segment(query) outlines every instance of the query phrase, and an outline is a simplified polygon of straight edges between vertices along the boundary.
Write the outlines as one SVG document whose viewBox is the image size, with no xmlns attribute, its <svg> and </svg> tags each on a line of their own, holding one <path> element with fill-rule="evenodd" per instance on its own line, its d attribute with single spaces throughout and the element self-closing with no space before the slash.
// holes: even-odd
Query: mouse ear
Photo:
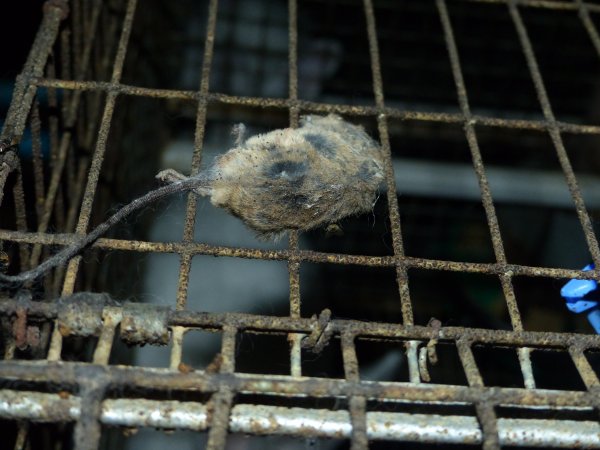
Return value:
<svg viewBox="0 0 600 450">
<path fill-rule="evenodd" d="M 240 146 L 244 143 L 245 139 L 246 131 L 246 126 L 242 123 L 240 123 L 233 126 L 231 132 L 235 139 L 234 142 L 235 146 Z"/>
</svg>

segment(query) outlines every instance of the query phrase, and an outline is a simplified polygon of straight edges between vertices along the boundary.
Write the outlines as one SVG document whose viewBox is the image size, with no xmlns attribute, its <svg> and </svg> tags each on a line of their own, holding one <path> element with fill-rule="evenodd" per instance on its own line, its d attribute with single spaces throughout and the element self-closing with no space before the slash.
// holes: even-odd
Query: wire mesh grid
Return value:
<svg viewBox="0 0 600 450">
<path fill-rule="evenodd" d="M 585 353 L 600 349 L 600 338 L 594 335 L 525 331 L 513 285 L 514 277 L 543 277 L 600 280 L 600 269 L 585 271 L 511 264 L 507 260 L 494 203 L 479 146 L 476 125 L 548 133 L 567 182 L 592 260 L 600 268 L 600 248 L 563 140 L 563 134 L 600 135 L 600 126 L 560 121 L 555 117 L 521 12 L 525 8 L 576 11 L 600 58 L 600 37 L 591 16 L 600 11 L 599 5 L 578 1 L 499 0 L 486 2 L 507 7 L 543 114 L 543 120 L 501 118 L 472 114 L 452 24 L 445 0 L 435 0 L 459 102 L 460 112 L 426 112 L 386 106 L 373 1 L 363 0 L 375 105 L 328 104 L 298 99 L 298 1 L 288 0 L 288 46 L 289 94 L 287 98 L 247 97 L 212 92 L 210 85 L 219 0 L 209 1 L 200 83 L 198 90 L 155 89 L 120 82 L 138 2 L 91 2 L 54 0 L 45 3 L 43 21 L 22 73 L 18 77 L 2 135 L 5 146 L 0 154 L 0 200 L 13 207 L 15 230 L 0 229 L 0 240 L 12 249 L 10 265 L 24 269 L 37 265 L 53 246 L 66 246 L 90 229 L 111 128 L 116 126 L 115 106 L 119 97 L 132 96 L 190 101 L 196 104 L 192 174 L 199 173 L 209 104 L 288 110 L 290 127 L 298 127 L 300 113 L 332 113 L 375 118 L 383 151 L 393 255 L 369 256 L 300 250 L 298 232 L 290 232 L 288 249 L 267 250 L 210 245 L 194 241 L 197 198 L 190 193 L 186 207 L 183 240 L 168 242 L 101 238 L 93 247 L 112 251 L 174 253 L 180 256 L 178 290 L 173 308 L 116 304 L 102 294 L 74 293 L 82 270 L 82 256 L 73 257 L 65 270 L 57 269 L 42 282 L 47 300 L 69 297 L 72 301 L 32 301 L 31 294 L 6 292 L 0 297 L 4 334 L 4 359 L 0 365 L 0 378 L 9 383 L 0 392 L 0 417 L 21 420 L 14 448 L 25 448 L 30 422 L 72 423 L 75 448 L 97 448 L 104 425 L 208 430 L 208 449 L 225 448 L 228 432 L 349 438 L 351 449 L 366 448 L 376 440 L 474 444 L 490 449 L 506 445 L 545 446 L 600 446 L 599 427 L 594 418 L 560 420 L 559 411 L 597 412 L 599 380 Z M 390 144 L 389 120 L 409 120 L 463 125 L 479 186 L 495 257 L 494 263 L 459 262 L 406 256 Z M 285 261 L 289 272 L 289 318 L 252 314 L 194 312 L 186 308 L 192 258 L 197 255 Z M 333 319 L 328 309 L 310 318 L 301 316 L 300 265 L 310 263 L 393 268 L 401 304 L 402 323 L 386 323 Z M 408 269 L 485 274 L 498 277 L 510 317 L 511 331 L 445 326 L 434 320 L 427 326 L 415 325 Z M 289 344 L 289 376 L 236 372 L 236 339 L 245 331 L 287 337 Z M 357 338 L 401 342 L 407 356 L 409 381 L 404 383 L 369 382 L 360 379 L 356 345 Z M 583 391 L 537 389 L 531 361 L 533 349 L 567 351 L 587 390 Z M 472 349 L 482 345 L 516 349 L 524 388 L 486 386 Z M 117 332 L 130 344 L 171 343 L 169 369 L 108 365 Z M 222 338 L 219 356 L 204 370 L 193 370 L 181 361 L 185 335 L 192 328 L 219 332 Z M 302 349 L 322 350 L 332 340 L 342 347 L 343 379 L 307 377 L 302 370 Z M 467 386 L 429 383 L 428 367 L 435 359 L 439 343 L 455 344 Z M 28 231 L 34 221 L 23 190 L 25 171 L 11 144 L 20 142 L 29 123 L 31 138 L 36 232 Z M 38 90 L 46 88 L 48 105 L 56 110 L 48 118 L 52 164 L 46 183 L 42 165 Z M 427 414 L 392 412 L 373 406 L 382 403 L 473 407 L 471 414 Z M 70 336 L 94 337 L 92 363 L 62 361 L 63 343 Z M 286 404 L 283 399 L 305 398 L 345 399 L 344 409 L 319 409 Z M 552 418 L 524 418 L 504 412 L 508 408 L 554 411 Z M 203 401 L 183 401 L 161 398 L 161 392 L 207 393 Z M 37 346 L 44 348 L 40 361 L 27 361 L 16 356 L 20 348 Z M 239 395 L 254 395 L 257 400 L 245 403 L 235 400 Z M 138 394 L 121 399 L 118 393 L 129 389 Z M 259 401 L 268 397 L 280 399 L 281 405 Z"/>
</svg>

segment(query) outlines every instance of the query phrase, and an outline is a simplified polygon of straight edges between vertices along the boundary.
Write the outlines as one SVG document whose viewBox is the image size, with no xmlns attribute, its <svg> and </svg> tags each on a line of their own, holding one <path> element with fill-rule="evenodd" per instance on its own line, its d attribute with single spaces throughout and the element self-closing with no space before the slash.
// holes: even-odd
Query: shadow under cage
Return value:
<svg viewBox="0 0 600 450">
<path fill-rule="evenodd" d="M 109 0 L 46 0 L 43 18 L 23 70 L 16 79 L 0 142 L 0 270 L 9 276 L 35 267 L 92 230 L 121 206 L 159 186 L 154 176 L 164 168 L 195 176 L 236 143 L 231 129 L 243 122 L 249 136 L 300 125 L 302 116 L 335 114 L 361 127 L 382 146 L 385 179 L 372 211 L 306 232 L 290 231 L 278 239 L 262 240 L 239 220 L 192 192 L 165 198 L 127 217 L 85 250 L 33 282 L 0 285 L 0 426 L 8 448 L 196 448 L 260 449 L 425 448 L 441 446 L 579 448 L 600 447 L 598 380 L 600 340 L 584 314 L 570 313 L 560 290 L 570 279 L 599 281 L 598 269 L 581 269 L 592 261 L 599 268 L 600 251 L 594 230 L 600 203 L 600 47 L 598 2 L 517 0 L 259 0 L 161 1 Z"/>
</svg>

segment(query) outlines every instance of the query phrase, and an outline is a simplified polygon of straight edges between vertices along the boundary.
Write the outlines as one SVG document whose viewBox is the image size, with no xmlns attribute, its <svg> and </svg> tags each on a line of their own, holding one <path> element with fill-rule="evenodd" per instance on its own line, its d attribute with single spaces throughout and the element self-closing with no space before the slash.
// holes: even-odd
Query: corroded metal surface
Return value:
<svg viewBox="0 0 600 450">
<path fill-rule="evenodd" d="M 100 239 L 93 248 L 122 251 L 174 253 L 180 256 L 179 287 L 170 310 L 120 304 L 98 293 L 73 293 L 81 270 L 79 256 L 44 280 L 47 302 L 33 302 L 28 294 L 0 295 L 0 315 L 7 326 L 0 370 L 0 382 L 38 386 L 39 391 L 0 390 L 0 417 L 16 420 L 75 423 L 75 448 L 96 448 L 101 434 L 100 424 L 139 427 L 177 428 L 209 431 L 209 449 L 224 448 L 228 433 L 283 434 L 350 439 L 353 450 L 367 448 L 369 441 L 379 439 L 437 443 L 480 444 L 488 450 L 504 445 L 572 447 L 600 447 L 598 423 L 587 420 L 560 420 L 508 418 L 498 414 L 498 407 L 509 406 L 529 411 L 596 411 L 600 405 L 600 382 L 585 352 L 600 349 L 600 336 L 525 331 L 512 284 L 515 277 L 600 279 L 600 249 L 562 138 L 563 134 L 600 135 L 600 125 L 560 122 L 554 115 L 520 9 L 528 8 L 578 12 L 583 27 L 600 58 L 600 37 L 593 18 L 600 6 L 582 1 L 512 0 L 467 0 L 507 6 L 543 112 L 543 120 L 522 120 L 472 114 L 461 62 L 445 0 L 436 0 L 460 109 L 459 113 L 415 111 L 386 105 L 373 1 L 363 0 L 375 105 L 361 106 L 312 102 L 298 98 L 298 8 L 296 0 L 288 0 L 288 56 L 289 90 L 287 98 L 238 97 L 209 90 L 217 23 L 218 0 L 209 1 L 203 62 L 197 90 L 154 89 L 120 82 L 138 2 L 124 1 L 122 23 L 115 20 L 105 29 L 107 5 L 100 0 L 86 2 L 50 0 L 44 6 L 44 19 L 22 72 L 17 79 L 0 146 L 0 204 L 5 197 L 8 176 L 17 175 L 11 187 L 15 213 L 15 230 L 0 230 L 0 241 L 18 244 L 21 270 L 45 260 L 51 246 L 67 246 L 89 229 L 118 98 L 128 96 L 177 100 L 196 105 L 192 174 L 199 172 L 209 106 L 261 107 L 288 110 L 290 126 L 297 126 L 301 112 L 334 113 L 374 118 L 385 155 L 388 208 L 393 251 L 391 256 L 350 255 L 300 250 L 297 233 L 291 233 L 287 250 L 265 250 L 211 245 L 193 242 L 197 196 L 189 193 L 182 241 L 161 243 L 122 239 Z M 495 262 L 487 264 L 408 257 L 405 253 L 390 147 L 390 122 L 408 120 L 463 125 L 493 244 Z M 476 131 L 477 125 L 548 133 L 560 161 L 596 270 L 586 271 L 508 264 Z M 191 262 L 195 255 L 286 261 L 289 269 L 289 315 L 284 317 L 230 313 L 205 313 L 186 310 Z M 395 268 L 403 324 L 332 319 L 329 309 L 312 318 L 301 318 L 300 266 L 303 262 Z M 414 325 L 408 268 L 494 275 L 501 283 L 513 330 L 502 330 Z M 252 375 L 236 372 L 236 340 L 242 331 L 287 336 L 290 347 L 290 376 Z M 369 382 L 361 380 L 356 350 L 357 337 L 402 343 L 408 362 L 409 382 Z M 537 388 L 530 358 L 531 350 L 566 351 L 587 391 L 544 390 Z M 516 349 L 524 388 L 486 387 L 472 348 L 482 344 Z M 109 366 L 115 337 L 133 344 L 172 344 L 168 369 Z M 222 332 L 221 350 L 205 371 L 196 371 L 181 361 L 186 332 L 193 329 Z M 341 345 L 344 379 L 302 377 L 302 348 L 319 354 L 327 345 Z M 464 386 L 431 384 L 430 370 L 437 360 L 437 345 L 454 344 L 468 384 Z M 29 121 L 31 131 L 35 220 L 26 207 L 18 146 Z M 236 403 L 236 394 L 264 395 L 284 401 L 301 398 L 346 400 L 341 409 Z M 41 118 L 35 94 L 42 88 L 47 90 L 49 106 L 62 112 L 50 118 L 51 168 L 45 174 L 41 161 Z M 372 411 L 369 401 L 393 405 L 472 406 L 472 415 L 445 415 Z M 63 338 L 97 338 L 91 363 L 61 361 Z M 141 397 L 174 392 L 203 393 L 211 398 L 205 403 Z M 14 360 L 20 350 L 48 348 L 45 361 Z M 134 389 L 141 398 L 127 399 L 108 398 L 112 389 Z M 24 448 L 29 430 L 26 424 L 19 427 L 16 446 Z M 105 53 L 98 52 L 98 29 L 105 31 Z M 109 74 L 102 80 L 93 78 L 97 67 L 104 66 Z M 12 263 L 0 248 L 0 271 Z M 61 233 L 49 233 L 53 219 Z M 50 56 L 59 47 L 59 61 Z M 28 223 L 35 224 L 36 233 L 28 231 Z"/>
<path fill-rule="evenodd" d="M 333 438 L 349 438 L 352 431 L 349 412 L 341 410 L 291 408 L 263 405 L 238 404 L 232 408 L 228 426 L 232 432 L 262 435 L 276 434 Z M 481 444 L 482 434 L 474 417 L 455 415 L 435 415 L 382 412 L 367 412 L 366 417 L 366 433 L 371 440 L 401 440 L 411 442 Z M 169 429 L 186 429 L 200 431 L 208 428 L 209 407 L 202 403 L 161 400 L 132 399 L 107 399 L 102 403 L 101 422 L 107 425 L 135 428 L 150 427 Z M 600 448 L 600 426 L 597 422 L 584 421 L 525 419 L 498 419 L 500 445 L 526 445 L 535 447 Z M 81 414 L 81 400 L 78 396 L 61 394 L 41 394 L 37 392 L 0 390 L 0 414 L 5 417 L 43 422 L 70 422 L 78 419 Z"/>
</svg>

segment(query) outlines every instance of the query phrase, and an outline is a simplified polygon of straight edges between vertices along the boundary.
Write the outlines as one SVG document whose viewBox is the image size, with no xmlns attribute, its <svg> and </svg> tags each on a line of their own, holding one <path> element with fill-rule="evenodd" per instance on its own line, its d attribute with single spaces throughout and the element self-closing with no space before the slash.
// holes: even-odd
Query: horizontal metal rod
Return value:
<svg viewBox="0 0 600 450">
<path fill-rule="evenodd" d="M 100 238 L 91 246 L 94 248 L 141 252 L 172 253 L 269 260 L 289 261 L 293 257 L 300 261 L 347 265 L 357 265 L 375 267 L 393 267 L 397 264 L 402 264 L 408 268 L 498 275 L 585 279 L 598 280 L 599 269 L 588 271 L 545 267 L 527 266 L 515 264 L 461 262 L 410 257 L 354 255 L 319 252 L 301 249 L 294 254 L 288 250 L 268 250 L 249 248 L 218 246 L 196 242 L 153 242 L 132 240 Z M 55 234 L 5 230 L 0 230 L 0 240 L 13 242 L 49 245 L 69 245 L 81 237 L 74 234 Z"/>
<path fill-rule="evenodd" d="M 393 402 L 438 404 L 477 403 L 483 398 L 495 405 L 556 410 L 569 410 L 595 407 L 595 388 L 588 391 L 577 391 L 465 386 L 399 382 L 373 382 L 365 381 L 355 382 L 341 379 L 297 377 L 278 375 L 259 375 L 240 373 L 225 374 L 197 371 L 182 373 L 168 369 L 158 368 L 92 365 L 87 363 L 6 360 L 0 362 L 0 379 L 13 382 L 47 383 L 71 390 L 91 382 L 94 378 L 101 377 L 115 389 L 131 387 L 142 393 L 144 389 L 164 392 L 187 391 L 211 393 L 217 392 L 221 386 L 226 386 L 239 393 L 246 394 L 261 394 L 291 398 L 296 397 L 345 398 L 357 395 L 363 396 L 370 400 Z"/>
<path fill-rule="evenodd" d="M 201 101 L 218 104 L 265 108 L 288 109 L 294 107 L 298 108 L 304 113 L 335 113 L 347 115 L 366 116 L 376 116 L 383 114 L 392 119 L 457 124 L 463 124 L 466 120 L 462 113 L 431 111 L 409 110 L 387 106 L 380 108 L 373 106 L 363 106 L 329 103 L 321 103 L 298 99 L 294 100 L 281 98 L 238 96 L 216 93 L 201 95 L 198 91 L 149 88 L 118 83 L 95 81 L 54 79 L 37 77 L 30 81 L 37 86 L 80 91 L 91 91 L 114 92 L 124 95 L 139 96 L 143 97 Z M 544 120 L 520 119 L 512 119 L 484 116 L 473 114 L 469 120 L 472 125 L 543 131 L 547 131 L 550 124 Z M 554 125 L 563 133 L 586 134 L 600 134 L 600 126 L 596 125 L 555 121 Z"/>
<path fill-rule="evenodd" d="M 196 311 L 178 311 L 173 309 L 167 310 L 167 314 L 163 315 L 165 309 L 161 307 L 156 308 L 149 304 L 144 310 L 136 308 L 136 314 L 143 314 L 148 323 L 166 320 L 165 327 L 181 326 L 190 328 L 221 329 L 226 325 L 233 325 L 240 331 L 250 330 L 280 333 L 291 332 L 310 333 L 319 326 L 317 317 L 307 318 L 299 318 L 241 313 L 223 313 Z M 562 333 L 527 331 L 519 332 L 508 330 L 498 330 L 478 328 L 452 327 L 440 327 L 435 337 L 441 341 L 456 341 L 460 339 L 468 339 L 471 343 L 520 347 L 524 346 L 567 350 L 570 346 L 582 349 L 600 349 L 600 335 L 594 334 Z M 332 319 L 327 322 L 332 334 L 336 335 L 345 331 L 359 337 L 406 340 L 420 340 L 427 341 L 432 338 L 433 328 L 426 326 L 379 322 L 367 322 L 356 320 Z M 54 302 L 31 302 L 24 304 L 0 294 L 0 315 L 8 316 L 16 314 L 19 308 L 25 308 L 30 318 L 56 319 L 59 315 L 60 307 Z M 111 306 L 103 310 L 104 317 L 109 314 L 121 318 L 124 309 L 120 306 Z M 86 309 L 79 312 L 79 319 L 86 319 Z"/>
<path fill-rule="evenodd" d="M 229 431 L 248 434 L 267 435 L 277 434 L 304 437 L 316 437 L 346 439 L 350 437 L 351 427 L 349 411 L 247 404 L 238 404 L 232 408 L 229 423 Z M 481 444 L 482 434 L 476 418 L 471 416 L 399 413 L 371 411 L 366 413 L 367 421 L 367 435 L 370 440 L 393 440 L 415 442 L 466 444 Z M 175 429 L 206 430 L 208 426 L 208 407 L 203 403 L 166 400 L 128 399 L 108 399 L 103 401 L 100 420 L 104 425 L 131 427 L 145 427 Z M 497 423 L 501 445 L 544 447 L 600 448 L 600 423 L 589 421 L 499 418 Z M 81 414 L 81 399 L 75 396 L 24 391 L 0 390 L 0 416 L 5 419 L 47 422 L 66 422 L 79 420 Z"/>
</svg>

